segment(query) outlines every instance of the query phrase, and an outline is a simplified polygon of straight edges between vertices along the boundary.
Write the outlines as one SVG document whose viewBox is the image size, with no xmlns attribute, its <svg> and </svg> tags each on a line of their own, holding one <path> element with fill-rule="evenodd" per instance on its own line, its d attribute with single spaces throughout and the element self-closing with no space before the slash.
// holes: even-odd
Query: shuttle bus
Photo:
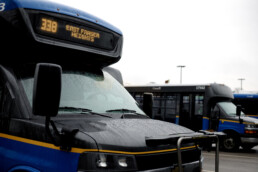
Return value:
<svg viewBox="0 0 258 172">
<path fill-rule="evenodd" d="M 143 102 L 143 97 L 144 93 L 153 93 L 153 108 L 151 117 L 154 119 L 158 119 L 169 122 L 181 125 L 196 131 L 202 130 L 217 131 L 223 132 L 227 134 L 227 137 L 222 142 L 223 148 L 230 151 L 238 149 L 240 145 L 244 148 L 249 149 L 258 144 L 258 120 L 253 118 L 246 117 L 243 112 L 237 115 L 236 112 L 237 107 L 232 103 L 233 95 L 231 89 L 225 85 L 219 84 L 206 84 L 202 85 L 180 85 L 176 86 L 168 85 L 126 86 L 127 89 L 135 99 L 140 107 L 142 108 Z"/>
<path fill-rule="evenodd" d="M 135 103 L 133 98 L 116 79 L 112 77 L 116 71 L 106 67 L 119 61 L 121 57 L 123 37 L 122 32 L 110 24 L 83 11 L 45 0 L 0 0 L 0 49 L 1 53 L 0 64 L 0 172 L 7 172 L 68 172 L 77 171 L 81 172 L 94 171 L 110 172 L 115 171 L 150 171 L 154 172 L 169 171 L 201 171 L 202 159 L 199 140 L 205 138 L 216 141 L 217 136 L 209 137 L 202 133 L 198 133 L 184 127 L 157 120 L 150 119 Z"/>
<path fill-rule="evenodd" d="M 252 117 L 258 119 L 258 94 L 249 94 L 235 93 L 234 96 L 233 103 L 237 105 L 241 105 L 243 109 L 243 111 L 246 115 L 247 116 Z"/>
</svg>

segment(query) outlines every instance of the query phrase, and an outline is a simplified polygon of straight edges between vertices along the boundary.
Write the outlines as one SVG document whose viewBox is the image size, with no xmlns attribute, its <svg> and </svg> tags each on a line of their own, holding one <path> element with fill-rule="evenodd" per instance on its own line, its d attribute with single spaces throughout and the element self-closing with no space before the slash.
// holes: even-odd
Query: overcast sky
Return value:
<svg viewBox="0 0 258 172">
<path fill-rule="evenodd" d="M 118 63 L 112 66 L 122 71 L 125 84 L 146 84 L 152 82 L 159 84 L 164 84 L 165 80 L 170 80 L 170 84 L 180 84 L 180 69 L 176 67 L 181 64 L 186 66 L 183 70 L 183 84 L 221 83 L 227 85 L 233 90 L 240 87 L 240 82 L 239 78 L 246 78 L 243 82 L 243 89 L 249 91 L 258 91 L 258 0 L 92 0 L 55 0 L 76 7 L 94 15 L 112 24 L 117 27 L 123 32 L 124 40 L 122 59 Z"/>
</svg>

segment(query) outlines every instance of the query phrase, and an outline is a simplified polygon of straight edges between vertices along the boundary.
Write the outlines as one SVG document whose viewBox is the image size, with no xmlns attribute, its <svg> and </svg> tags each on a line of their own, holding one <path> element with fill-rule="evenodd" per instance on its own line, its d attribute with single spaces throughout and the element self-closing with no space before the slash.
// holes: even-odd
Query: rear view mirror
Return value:
<svg viewBox="0 0 258 172">
<path fill-rule="evenodd" d="M 237 105 L 236 111 L 236 115 L 240 117 L 241 115 L 241 109 L 242 111 L 241 105 Z"/>
<path fill-rule="evenodd" d="M 143 98 L 143 111 L 151 118 L 152 118 L 152 114 L 153 102 L 153 94 L 151 93 L 144 93 Z"/>
<path fill-rule="evenodd" d="M 36 67 L 34 78 L 33 99 L 33 114 L 36 115 L 51 117 L 52 116 L 56 116 L 58 112 L 59 105 L 61 93 L 61 78 L 62 70 L 61 66 L 53 64 L 45 63 L 38 63 Z"/>
</svg>

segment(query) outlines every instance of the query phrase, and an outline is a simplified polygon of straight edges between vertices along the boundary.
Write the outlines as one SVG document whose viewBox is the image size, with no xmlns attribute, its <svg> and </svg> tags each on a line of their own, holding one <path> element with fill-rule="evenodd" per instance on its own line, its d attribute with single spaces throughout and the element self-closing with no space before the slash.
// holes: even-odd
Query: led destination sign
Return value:
<svg viewBox="0 0 258 172">
<path fill-rule="evenodd" d="M 111 50 L 114 48 L 114 38 L 113 34 L 98 30 L 82 25 L 80 25 L 70 22 L 52 17 L 45 16 L 41 16 L 37 18 L 37 19 L 35 28 L 36 32 L 43 35 L 52 37 L 67 41 L 71 41 L 77 43 L 104 49 Z"/>
</svg>

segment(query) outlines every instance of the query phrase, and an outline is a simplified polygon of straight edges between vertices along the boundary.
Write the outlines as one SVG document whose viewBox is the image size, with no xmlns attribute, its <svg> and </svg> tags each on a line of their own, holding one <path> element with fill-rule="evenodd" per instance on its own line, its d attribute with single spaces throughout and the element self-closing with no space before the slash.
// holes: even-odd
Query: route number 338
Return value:
<svg viewBox="0 0 258 172">
<path fill-rule="evenodd" d="M 0 3 L 0 12 L 5 10 L 5 3 Z"/>
</svg>

